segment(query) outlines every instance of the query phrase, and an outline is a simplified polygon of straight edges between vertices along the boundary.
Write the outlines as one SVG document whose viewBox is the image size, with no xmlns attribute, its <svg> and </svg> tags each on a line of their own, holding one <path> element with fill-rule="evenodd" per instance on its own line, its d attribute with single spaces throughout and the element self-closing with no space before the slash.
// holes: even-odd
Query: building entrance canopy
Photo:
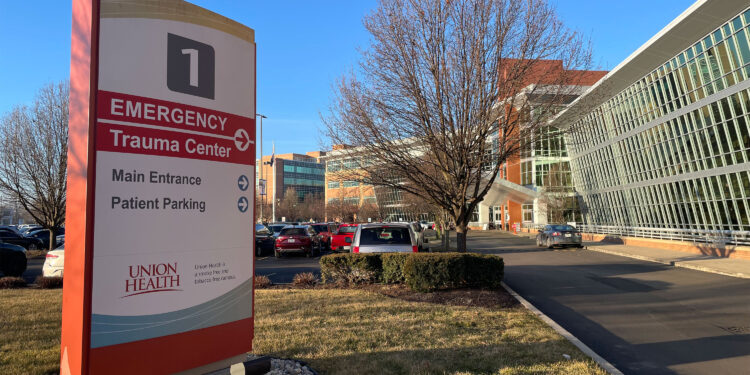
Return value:
<svg viewBox="0 0 750 375">
<path fill-rule="evenodd" d="M 509 181 L 504 179 L 497 178 L 493 183 L 483 201 L 484 204 L 491 204 L 504 202 L 510 200 L 520 203 L 528 203 L 539 197 L 539 192 Z"/>
</svg>

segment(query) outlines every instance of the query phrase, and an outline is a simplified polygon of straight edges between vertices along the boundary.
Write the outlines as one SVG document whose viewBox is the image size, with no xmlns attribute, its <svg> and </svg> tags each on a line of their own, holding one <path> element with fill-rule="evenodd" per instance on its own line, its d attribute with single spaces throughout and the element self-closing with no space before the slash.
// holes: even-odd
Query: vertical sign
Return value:
<svg viewBox="0 0 750 375">
<path fill-rule="evenodd" d="M 123 374 L 170 373 L 199 368 L 205 372 L 221 367 L 251 349 L 253 333 L 253 232 L 255 164 L 255 47 L 253 30 L 219 15 L 180 0 L 73 0 L 70 124 L 66 253 L 61 360 L 61 373 Z"/>
</svg>

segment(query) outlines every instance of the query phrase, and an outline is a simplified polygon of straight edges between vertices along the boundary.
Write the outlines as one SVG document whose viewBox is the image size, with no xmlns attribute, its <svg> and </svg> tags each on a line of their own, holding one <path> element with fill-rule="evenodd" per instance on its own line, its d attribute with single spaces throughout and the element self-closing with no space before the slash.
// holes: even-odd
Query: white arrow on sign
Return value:
<svg viewBox="0 0 750 375">
<path fill-rule="evenodd" d="M 249 186 L 249 182 L 248 178 L 244 175 L 241 175 L 238 179 L 238 187 L 243 191 L 247 190 L 248 186 Z"/>
<path fill-rule="evenodd" d="M 234 141 L 236 146 L 239 151 L 244 151 L 248 148 L 251 143 L 254 143 L 254 141 L 250 140 L 248 133 L 245 129 L 238 129 L 235 133 L 234 137 Z"/>
</svg>

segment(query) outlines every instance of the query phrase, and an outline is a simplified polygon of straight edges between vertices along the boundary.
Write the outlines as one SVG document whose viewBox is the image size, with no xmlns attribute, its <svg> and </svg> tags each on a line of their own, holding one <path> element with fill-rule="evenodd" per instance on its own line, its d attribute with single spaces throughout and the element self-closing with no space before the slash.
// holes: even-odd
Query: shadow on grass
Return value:
<svg viewBox="0 0 750 375">
<path fill-rule="evenodd" d="M 508 370 L 512 373 L 576 374 L 606 374 L 587 357 L 574 350 L 568 350 L 558 341 L 526 343 L 516 342 L 498 345 L 436 349 L 410 349 L 394 351 L 377 351 L 377 347 L 368 351 L 357 348 L 357 353 L 339 356 L 320 358 L 299 358 L 309 363 L 311 367 L 323 374 L 434 374 L 454 373 L 469 374 L 494 374 Z M 563 354 L 570 355 L 571 359 L 566 359 Z"/>
</svg>

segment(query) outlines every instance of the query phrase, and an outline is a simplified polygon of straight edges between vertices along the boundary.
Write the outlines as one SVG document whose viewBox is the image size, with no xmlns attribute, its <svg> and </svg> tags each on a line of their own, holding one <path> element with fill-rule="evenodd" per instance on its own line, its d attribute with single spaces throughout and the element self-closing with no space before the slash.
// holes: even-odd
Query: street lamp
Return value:
<svg viewBox="0 0 750 375">
<path fill-rule="evenodd" d="M 261 169 L 260 167 L 261 175 L 262 177 L 263 175 L 262 171 L 263 165 L 262 158 L 263 154 L 262 149 L 262 122 L 264 118 L 268 118 L 266 116 L 258 113 L 256 113 L 256 118 L 259 117 L 260 119 L 260 152 L 259 150 L 260 155 Z M 265 196 L 268 194 L 264 194 L 262 197 L 262 202 L 260 208 L 260 213 L 261 223 L 263 220 L 263 206 L 265 202 Z M 267 187 L 267 183 L 266 181 L 266 185 Z"/>
</svg>

